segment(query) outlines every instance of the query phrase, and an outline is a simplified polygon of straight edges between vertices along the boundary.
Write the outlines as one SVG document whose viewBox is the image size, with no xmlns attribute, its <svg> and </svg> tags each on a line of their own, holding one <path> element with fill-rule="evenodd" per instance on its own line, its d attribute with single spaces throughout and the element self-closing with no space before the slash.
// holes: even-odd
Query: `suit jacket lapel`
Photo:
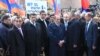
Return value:
<svg viewBox="0 0 100 56">
<path fill-rule="evenodd" d="M 24 34 L 23 37 L 21 33 L 18 29 L 18 28 L 15 27 L 16 35 L 20 36 L 22 40 L 23 39 L 24 41 Z M 22 31 L 23 33 L 23 30 Z"/>
<path fill-rule="evenodd" d="M 46 19 L 44 23 L 41 19 L 39 19 L 40 23 L 44 25 L 44 27 L 47 27 L 49 23 Z M 45 23 L 46 22 L 46 24 Z M 47 26 L 46 26 L 47 25 Z"/>
<path fill-rule="evenodd" d="M 30 26 L 35 28 L 35 26 L 29 22 Z"/>
<path fill-rule="evenodd" d="M 92 22 L 91 22 L 88 29 L 88 32 L 92 30 Z"/>
</svg>

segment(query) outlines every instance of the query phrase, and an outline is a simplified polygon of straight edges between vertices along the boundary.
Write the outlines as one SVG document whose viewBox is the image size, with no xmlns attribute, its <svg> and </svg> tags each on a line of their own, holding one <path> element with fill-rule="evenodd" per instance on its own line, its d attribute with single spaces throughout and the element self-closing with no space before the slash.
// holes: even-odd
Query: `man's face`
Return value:
<svg viewBox="0 0 100 56">
<path fill-rule="evenodd" d="M 69 21 L 69 18 L 67 14 L 65 17 L 64 15 L 64 20 L 67 21 Z"/>
<path fill-rule="evenodd" d="M 55 16 L 51 16 L 50 19 L 51 22 L 53 22 L 55 18 Z"/>
<path fill-rule="evenodd" d="M 91 19 L 88 15 L 85 15 L 85 20 L 88 21 Z"/>
<path fill-rule="evenodd" d="M 40 14 L 41 18 L 42 19 L 46 19 L 46 13 L 44 12 Z"/>
<path fill-rule="evenodd" d="M 31 14 L 30 19 L 32 22 L 36 21 L 37 16 L 36 15 L 32 15 Z"/>
<path fill-rule="evenodd" d="M 11 25 L 12 23 L 11 24 L 11 19 L 9 18 L 5 20 L 4 20 L 6 24 Z"/>
<path fill-rule="evenodd" d="M 60 23 L 61 19 L 59 15 L 57 15 L 55 19 L 56 22 L 59 23 Z"/>
<path fill-rule="evenodd" d="M 16 27 L 21 27 L 23 23 L 23 19 L 21 18 L 17 19 L 15 19 L 13 23 Z"/>
</svg>

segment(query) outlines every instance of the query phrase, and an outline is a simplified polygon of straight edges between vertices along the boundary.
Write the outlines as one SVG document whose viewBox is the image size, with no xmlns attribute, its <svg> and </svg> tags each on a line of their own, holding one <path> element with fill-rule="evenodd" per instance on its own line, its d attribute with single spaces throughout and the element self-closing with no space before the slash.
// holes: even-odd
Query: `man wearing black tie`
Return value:
<svg viewBox="0 0 100 56">
<path fill-rule="evenodd" d="M 25 56 L 25 46 L 24 37 L 22 25 L 23 21 L 23 19 L 19 17 L 15 18 L 14 17 L 13 24 L 14 26 L 13 27 L 9 32 L 9 40 L 10 48 L 10 52 L 11 56 Z"/>
<path fill-rule="evenodd" d="M 33 14 L 30 14 L 30 21 L 25 24 L 24 25 L 24 29 L 25 33 L 23 34 L 25 34 L 25 38 L 26 50 L 26 56 L 40 56 L 41 44 L 41 40 L 40 35 L 41 37 L 41 31 L 40 24 L 36 22 L 37 16 L 34 12 Z"/>
<path fill-rule="evenodd" d="M 37 21 L 39 24 L 40 22 L 41 32 L 41 37 L 42 45 L 42 49 L 45 53 L 46 56 L 49 56 L 49 40 L 47 36 L 47 27 L 49 23 L 46 19 L 46 12 L 45 11 L 41 11 L 40 13 L 40 17 Z"/>
<path fill-rule="evenodd" d="M 89 12 L 85 15 L 86 24 L 85 25 L 85 44 L 87 48 L 87 56 L 95 56 L 96 47 L 98 46 L 96 46 L 97 38 L 97 25 L 93 20 L 92 14 L 93 13 Z"/>
</svg>

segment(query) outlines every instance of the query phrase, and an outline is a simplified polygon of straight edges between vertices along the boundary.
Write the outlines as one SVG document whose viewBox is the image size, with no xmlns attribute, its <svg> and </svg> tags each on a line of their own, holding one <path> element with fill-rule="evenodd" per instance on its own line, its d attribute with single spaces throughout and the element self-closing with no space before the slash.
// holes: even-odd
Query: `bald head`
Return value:
<svg viewBox="0 0 100 56">
<path fill-rule="evenodd" d="M 60 15 L 55 15 L 56 18 L 60 18 Z"/>
<path fill-rule="evenodd" d="M 54 22 L 59 23 L 60 23 L 61 18 L 60 15 L 55 15 L 55 17 Z"/>
</svg>

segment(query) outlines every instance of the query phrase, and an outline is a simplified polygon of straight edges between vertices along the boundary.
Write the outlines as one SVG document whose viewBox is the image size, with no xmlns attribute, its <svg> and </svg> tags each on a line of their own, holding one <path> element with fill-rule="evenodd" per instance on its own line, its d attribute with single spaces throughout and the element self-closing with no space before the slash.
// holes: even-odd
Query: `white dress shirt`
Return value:
<svg viewBox="0 0 100 56">
<path fill-rule="evenodd" d="M 44 22 L 44 23 L 47 28 L 47 24 L 45 20 L 43 19 L 39 19 Z"/>
<path fill-rule="evenodd" d="M 18 28 L 18 29 L 20 32 L 23 37 L 23 35 L 22 28 Z"/>
<path fill-rule="evenodd" d="M 36 22 L 32 22 L 30 19 L 30 23 L 36 27 Z"/>
<path fill-rule="evenodd" d="M 64 20 L 65 30 L 67 30 L 68 26 L 68 20 L 67 22 L 65 21 Z"/>
<path fill-rule="evenodd" d="M 85 22 L 88 23 L 87 28 L 87 32 L 89 28 L 92 21 L 92 18 L 89 22 Z"/>
</svg>

